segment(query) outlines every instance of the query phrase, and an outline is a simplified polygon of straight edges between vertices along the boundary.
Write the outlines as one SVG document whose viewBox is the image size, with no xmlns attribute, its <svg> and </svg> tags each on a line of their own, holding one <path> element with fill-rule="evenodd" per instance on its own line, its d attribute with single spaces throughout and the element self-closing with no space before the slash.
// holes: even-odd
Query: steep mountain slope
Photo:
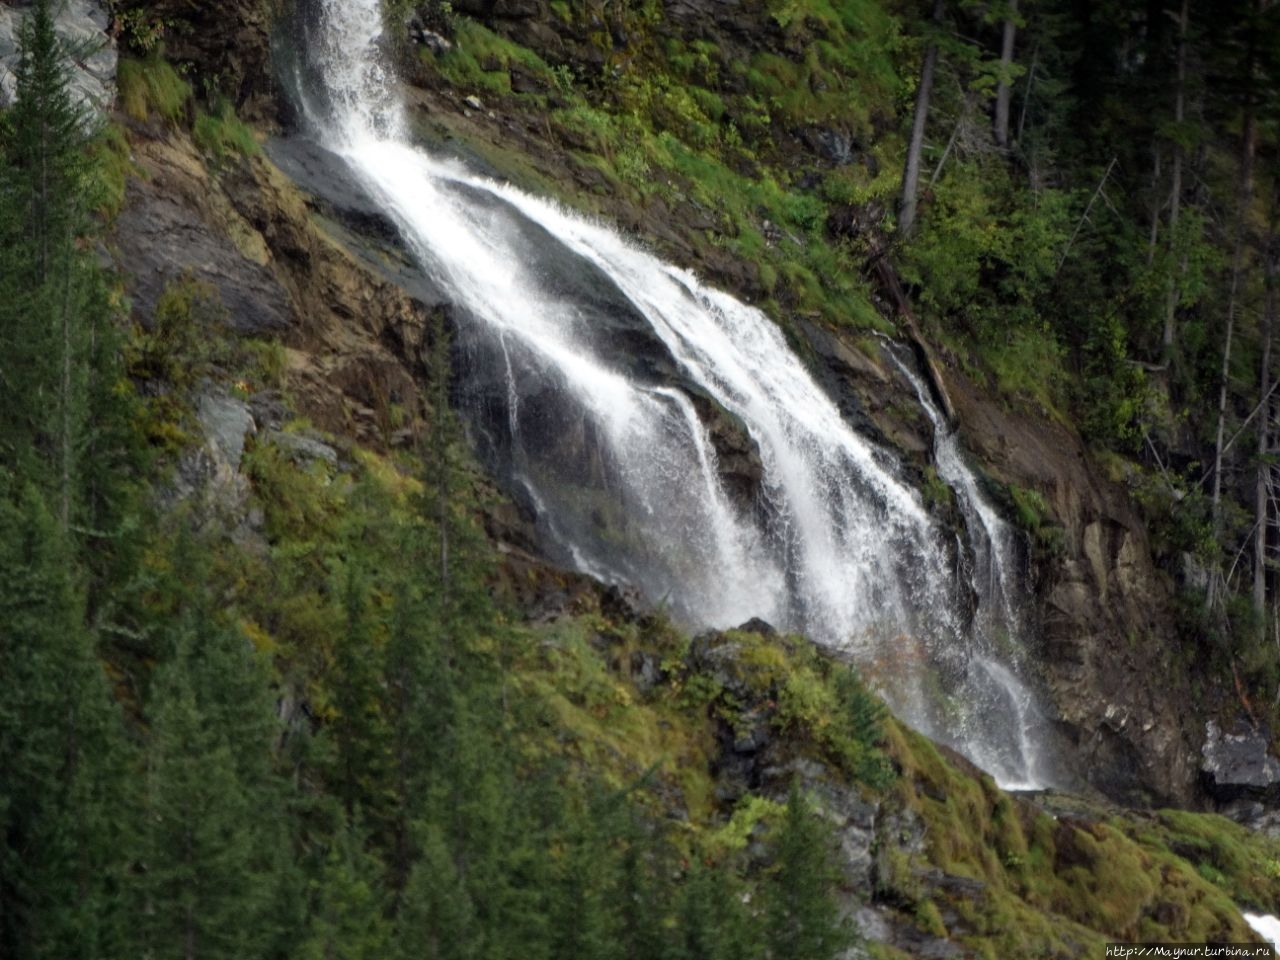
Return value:
<svg viewBox="0 0 1280 960">
<path fill-rule="evenodd" d="M 289 51 L 306 10 L 272 10 L 247 0 L 231 12 L 191 12 L 163 2 L 122 8 L 119 33 L 131 47 L 110 156 L 124 184 L 106 244 L 129 299 L 140 345 L 132 374 L 148 398 L 147 435 L 162 464 L 155 486 L 166 515 L 200 530 L 210 556 L 208 616 L 228 618 L 270 660 L 280 745 L 275 760 L 304 782 L 293 839 L 309 874 L 344 803 L 379 855 L 399 849 L 375 744 L 390 686 L 368 674 L 392 641 L 403 594 L 422 588 L 429 596 L 412 610 L 423 622 L 451 615 L 461 638 L 434 676 L 459 676 L 490 656 L 502 674 L 491 701 L 518 717 L 503 737 L 516 741 L 521 772 L 549 758 L 632 796 L 676 858 L 668 872 L 690 889 L 689 859 L 733 865 L 761 892 L 782 867 L 775 844 L 791 784 L 809 791 L 837 840 L 840 897 L 876 956 L 1082 955 L 1098 952 L 1106 939 L 1249 940 L 1238 910 L 1280 911 L 1279 849 L 1235 824 L 1179 811 L 1129 813 L 1098 799 L 1012 798 L 960 757 L 887 720 L 835 657 L 759 622 L 690 639 L 635 597 L 545 561 L 529 508 L 504 493 L 448 435 L 448 298 L 414 264 L 396 227 L 338 164 L 295 136 L 286 90 L 294 78 Z M 449 14 L 423 7 L 404 31 L 405 72 L 416 81 L 408 91 L 418 136 L 436 148 L 630 228 L 674 261 L 767 308 L 846 417 L 895 452 L 935 507 L 958 530 L 961 508 L 938 478 L 935 429 L 879 333 L 914 342 L 938 407 L 952 417 L 989 495 L 1021 529 L 1041 627 L 1030 659 L 1057 723 L 1065 781 L 1136 805 L 1203 804 L 1197 777 L 1204 722 L 1217 704 L 1198 700 L 1175 642 L 1173 584 L 1154 562 L 1142 512 L 1062 415 L 1000 393 L 965 348 L 920 331 L 889 267 L 877 267 L 887 239 L 866 194 L 880 177 L 895 179 L 897 74 L 904 70 L 884 50 L 900 35 L 881 8 L 866 4 L 825 19 L 792 8 L 674 4 L 663 10 L 494 3 Z M 473 550 L 484 590 L 500 599 L 491 616 L 465 597 L 435 608 L 440 542 L 402 544 L 394 531 L 427 514 L 456 539 L 459 591 Z M 139 638 L 108 642 L 105 654 L 138 724 L 149 734 L 161 715 L 143 706 L 143 689 L 165 690 L 167 661 Z M 698 410 L 715 441 L 727 485 L 759 485 L 758 454 L 738 422 L 713 406 Z M 571 833 L 552 834 L 556 883 L 583 882 L 570 857 L 590 853 Z M 190 560 L 156 546 L 144 570 L 168 576 Z M 179 589 L 143 588 L 150 612 L 182 607 Z M 684 928 L 671 902 L 647 918 L 662 936 Z M 449 799 L 494 788 L 486 772 L 459 778 Z M 596 877 L 611 894 L 624 895 L 624 879 Z M 346 598 L 372 584 L 364 608 Z"/>
<path fill-rule="evenodd" d="M 893 327 L 872 305 L 894 291 L 861 279 L 859 250 L 885 242 L 872 221 L 857 223 L 857 209 L 829 201 L 826 184 L 866 176 L 845 152 L 829 150 L 861 122 L 860 135 L 870 139 L 874 118 L 853 115 L 867 107 L 834 109 L 830 123 L 801 128 L 780 117 L 735 154 L 717 132 L 708 148 L 671 113 L 683 70 L 662 45 L 700 43 L 710 90 L 729 95 L 743 83 L 727 76 L 727 63 L 798 54 L 805 42 L 785 35 L 767 9 L 743 9 L 706 39 L 684 35 L 680 10 L 665 19 L 635 13 L 626 41 L 635 61 L 616 85 L 591 89 L 589 78 L 600 38 L 574 19 L 532 9 L 491 15 L 492 33 L 475 21 L 457 20 L 458 48 L 409 47 L 423 89 L 409 91 L 419 133 L 429 142 L 529 186 L 556 194 L 635 228 L 668 256 L 751 298 L 772 295 L 772 311 L 841 408 L 877 441 L 898 449 L 920 477 L 931 476 L 932 427 L 916 406 L 912 389 L 866 334 Z M 1037 609 L 1031 619 L 1044 627 L 1031 658 L 1059 725 L 1070 774 L 1123 797 L 1188 801 L 1194 796 L 1203 720 L 1183 707 L 1192 699 L 1184 664 L 1175 653 L 1171 585 L 1155 569 L 1142 524 L 1123 491 L 1102 475 L 1068 425 L 1007 410 L 984 397 L 955 360 L 933 365 L 939 388 L 954 399 L 959 433 L 990 479 L 993 494 L 1027 525 Z M 320 158 L 306 158 L 305 148 L 283 144 L 267 153 L 305 181 L 328 213 L 354 230 L 390 231 Z M 379 387 L 374 382 L 389 360 L 341 358 L 362 370 L 349 384 L 364 421 L 381 417 L 374 394 L 405 398 L 422 337 L 388 333 L 374 320 L 373 334 L 400 354 L 400 371 Z M 279 289 L 316 290 L 297 264 L 294 236 L 265 237 L 279 215 L 230 169 L 231 201 L 260 233 L 275 264 L 295 273 Z M 635 135 L 678 146 L 665 186 L 650 190 L 624 178 L 627 123 L 654 124 Z M 224 35 L 217 49 L 260 48 L 265 39 L 251 24 Z M 306 412 L 322 426 L 337 427 L 348 414 L 314 392 L 318 408 Z M 283 50 L 300 40 L 286 19 L 276 42 Z M 443 302 L 440 292 L 418 289 L 412 295 L 428 308 Z M 533 50 L 510 45 L 502 34 L 542 40 Z M 194 48 L 186 54 L 206 72 L 220 69 Z M 842 82 L 853 90 L 861 75 L 841 61 Z M 602 127 L 585 137 L 574 128 L 592 115 Z M 301 307 L 308 320 L 331 310 L 318 301 Z M 783 278 L 772 292 L 759 286 L 760 273 Z M 732 440 L 720 440 L 722 462 L 733 463 Z M 285 342 L 303 349 L 310 336 L 291 332 Z M 642 72 L 658 92 L 631 89 Z M 803 282 L 816 274 L 843 292 Z M 799 220 L 784 221 L 787 206 L 800 205 Z M 546 65 L 554 50 L 563 62 L 558 73 Z M 763 243 L 753 257 L 744 246 L 754 236 Z M 755 471 L 746 450 L 739 477 Z M 714 123 L 715 131 L 734 128 L 727 115 Z M 253 290 L 239 277 L 222 287 Z M 217 263 L 193 250 L 188 262 Z M 326 324 L 330 339 L 343 337 L 337 324 Z M 883 138 L 869 141 L 882 153 L 890 149 Z M 427 38 L 431 31 L 419 22 L 415 37 Z M 198 24 L 186 29 L 212 43 Z M 817 35 L 843 28 L 816 24 Z"/>
</svg>

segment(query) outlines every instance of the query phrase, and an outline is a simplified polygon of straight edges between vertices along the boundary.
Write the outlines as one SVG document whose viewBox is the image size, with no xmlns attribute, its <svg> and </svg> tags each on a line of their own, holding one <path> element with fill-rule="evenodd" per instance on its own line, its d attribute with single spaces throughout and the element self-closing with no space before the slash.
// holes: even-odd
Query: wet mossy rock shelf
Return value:
<svg viewBox="0 0 1280 960">
<path fill-rule="evenodd" d="M 1026 652 L 1073 790 L 1011 796 L 968 761 L 894 720 L 833 653 L 758 621 L 691 637 L 637 596 L 546 561 L 535 508 L 476 463 L 462 434 L 431 447 L 459 396 L 456 304 L 419 269 L 397 226 L 326 152 L 308 145 L 289 97 L 300 18 L 317 15 L 311 0 L 245 0 L 202 6 L 163 0 L 120 0 L 90 8 L 122 59 L 118 77 L 92 80 L 118 95 L 103 150 L 120 190 L 103 208 L 104 246 L 142 347 L 134 368 L 161 474 L 152 500 L 199 531 L 240 629 L 271 668 L 282 729 L 316 731 L 319 751 L 345 749 L 325 736 L 338 717 L 359 715 L 343 691 L 339 591 L 357 549 L 393 564 L 394 526 L 460 492 L 459 550 L 484 553 L 483 587 L 500 611 L 467 641 L 502 666 L 501 703 L 531 703 L 514 747 L 525 767 L 555 757 L 554 777 L 574 783 L 585 769 L 669 834 L 677 862 L 740 863 L 750 877 L 776 874 L 773 846 L 796 783 L 828 832 L 841 910 L 859 933 L 848 957 L 1097 957 L 1107 941 L 1238 942 L 1256 939 L 1240 911 L 1280 914 L 1279 777 L 1261 715 L 1234 678 L 1198 676 L 1203 659 L 1185 644 L 1184 555 L 1151 527 L 1150 489 L 1123 459 L 1087 441 L 1064 408 L 1016 388 L 948 327 L 903 318 L 890 217 L 905 145 L 901 118 L 920 44 L 902 30 L 904 11 L 871 1 L 771 3 L 688 0 L 602 5 L 566 0 L 387 1 L 389 33 L 415 138 L 440 153 L 620 227 L 644 246 L 767 312 L 848 421 L 898 459 L 929 500 L 935 432 L 885 340 L 912 341 L 988 493 L 1024 537 L 1035 646 Z M 732 499 L 747 510 L 761 499 L 762 453 L 740 420 L 708 396 L 692 395 Z M 659 386 L 679 377 L 648 331 L 619 317 L 611 334 L 628 349 L 623 363 Z M 149 652 L 108 655 L 123 690 Z M 400 585 L 371 591 L 370 614 L 392 619 Z M 590 438 L 547 436 L 562 457 L 581 456 Z M 361 829 L 395 831 L 379 796 Z M 944 484 L 931 505 L 959 524 Z M 468 385 L 479 406 L 505 383 Z M 383 657 L 395 626 L 369 633 Z M 0 2 L 0 25 L 28 5 Z M 318 805 L 307 830 L 334 815 Z M 0 97 L 7 52 L 0 29 Z"/>
</svg>

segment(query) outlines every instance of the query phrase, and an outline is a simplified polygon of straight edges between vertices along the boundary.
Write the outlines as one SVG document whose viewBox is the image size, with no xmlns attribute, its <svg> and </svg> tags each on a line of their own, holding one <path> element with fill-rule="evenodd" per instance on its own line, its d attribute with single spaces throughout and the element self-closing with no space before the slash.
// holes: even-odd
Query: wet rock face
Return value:
<svg viewBox="0 0 1280 960">
<path fill-rule="evenodd" d="M 216 3 L 194 3 L 189 0 L 130 0 L 122 7 L 141 10 L 148 23 L 164 23 L 165 57 L 177 63 L 190 64 L 202 83 L 230 98 L 243 118 L 260 119 L 272 116 L 275 110 L 271 60 L 271 35 L 274 19 L 271 0 L 222 0 Z"/>
<path fill-rule="evenodd" d="M 518 343 L 483 333 L 485 325 L 454 316 L 443 291 L 424 270 L 388 270 L 388 257 L 378 256 L 368 262 L 429 309 L 443 309 L 455 333 L 455 399 L 473 425 L 473 433 L 495 473 L 507 478 L 508 493 L 519 498 L 522 489 L 514 474 L 531 470 L 530 458 L 558 466 L 564 483 L 595 490 L 607 485 L 608 457 L 595 429 L 544 364 L 521 353 Z M 581 324 L 631 379 L 657 386 L 674 386 L 688 395 L 714 447 L 721 478 L 729 495 L 747 510 L 753 507 L 760 493 L 764 470 L 757 445 L 741 423 L 695 385 L 686 381 L 675 359 L 631 303 L 601 270 L 580 258 L 556 238 L 500 199 L 460 184 L 454 187 L 503 223 L 504 229 L 525 239 L 527 269 L 544 280 L 550 295 L 572 304 Z M 402 244 L 398 228 L 352 181 L 342 160 L 303 139 L 278 139 L 268 144 L 268 156 L 309 195 L 312 207 L 344 227 L 359 249 L 359 240 L 399 248 Z M 518 438 L 512 435 L 512 423 L 518 424 Z M 512 393 L 521 398 L 513 408 Z"/>
<path fill-rule="evenodd" d="M 169 283 L 190 276 L 207 286 L 220 310 L 204 318 L 247 336 L 279 338 L 286 347 L 284 377 L 290 404 L 271 393 L 254 394 L 249 407 L 260 431 L 276 430 L 295 412 L 303 412 L 318 429 L 347 436 L 374 449 L 406 444 L 421 429 L 426 406 L 419 395 L 432 292 L 392 251 L 315 213 L 307 198 L 265 157 L 243 159 L 211 173 L 188 136 L 170 131 L 156 139 L 139 130 L 131 134 L 132 155 L 139 174 L 129 181 L 124 212 L 116 220 L 108 245 L 116 259 L 137 324 L 151 325 L 157 301 Z M 298 440 L 279 440 L 290 455 L 331 460 L 333 451 L 302 449 Z"/>
<path fill-rule="evenodd" d="M 114 40 L 109 36 L 110 20 L 105 4 L 92 0 L 69 0 L 55 6 L 55 30 L 68 50 L 73 53 L 75 65 L 69 76 L 69 88 L 76 101 L 93 116 L 109 110 L 115 99 L 115 86 L 118 57 Z M 18 41 L 19 29 L 31 0 L 12 0 L 8 3 L 0 2 L 0 109 L 11 104 L 16 90 L 16 72 L 19 58 Z"/>
<path fill-rule="evenodd" d="M 1250 799 L 1272 805 L 1280 804 L 1280 760 L 1270 754 L 1267 731 L 1254 729 L 1243 723 L 1239 724 L 1230 732 L 1224 732 L 1214 720 L 1205 724 L 1206 737 L 1202 750 L 1201 774 L 1207 791 L 1217 801 L 1226 802 Z"/>
<path fill-rule="evenodd" d="M 167 285 L 186 275 L 196 277 L 217 291 L 221 304 L 226 308 L 229 326 L 240 334 L 260 336 L 283 331 L 288 325 L 289 305 L 287 295 L 272 273 L 263 265 L 248 258 L 223 234 L 210 229 L 209 224 L 190 209 L 152 185 L 132 180 L 118 227 L 121 239 L 124 269 L 132 275 L 131 291 L 144 316 L 150 316 Z"/>
<path fill-rule="evenodd" d="M 1197 794 L 1195 744 L 1198 739 L 1188 678 L 1173 656 L 1176 630 L 1171 611 L 1171 584 L 1156 570 L 1144 528 L 1125 494 L 1095 469 L 1079 437 L 1066 427 L 1012 413 L 987 398 L 957 372 L 947 375 L 963 440 L 992 479 L 1039 493 L 1047 510 L 1041 524 L 1052 529 L 1055 537 L 1036 546 L 1031 572 L 1041 636 L 1032 656 L 1059 732 L 1069 771 L 1118 801 L 1136 805 L 1195 802 Z"/>
</svg>

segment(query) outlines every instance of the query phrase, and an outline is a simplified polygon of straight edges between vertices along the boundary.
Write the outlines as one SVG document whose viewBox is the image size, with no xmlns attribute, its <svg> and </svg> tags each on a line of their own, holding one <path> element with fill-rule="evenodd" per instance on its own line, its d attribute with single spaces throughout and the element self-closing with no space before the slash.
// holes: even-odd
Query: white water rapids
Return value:
<svg viewBox="0 0 1280 960">
<path fill-rule="evenodd" d="M 410 251 L 453 303 L 463 349 L 473 367 L 472 413 L 509 482 L 531 507 L 548 547 L 587 573 L 634 587 L 693 626 L 729 627 L 755 616 L 848 652 L 904 718 L 933 737 L 958 746 L 1004 784 L 1036 785 L 1035 748 L 1026 737 L 1030 696 L 989 641 L 974 642 L 941 536 L 917 493 L 897 476 L 895 463 L 851 428 L 765 315 L 637 248 L 616 233 L 516 189 L 474 175 L 413 145 L 381 53 L 381 0 L 317 0 L 318 15 L 305 31 L 322 89 L 303 94 L 303 108 L 323 144 L 344 158 L 356 180 L 395 223 Z M 707 409 L 749 433 L 764 469 L 753 503 L 728 488 Z"/>
</svg>

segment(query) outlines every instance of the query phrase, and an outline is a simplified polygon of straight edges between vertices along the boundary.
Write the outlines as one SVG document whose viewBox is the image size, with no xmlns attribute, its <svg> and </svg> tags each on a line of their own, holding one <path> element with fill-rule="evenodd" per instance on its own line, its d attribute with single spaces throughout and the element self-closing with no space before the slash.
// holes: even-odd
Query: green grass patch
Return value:
<svg viewBox="0 0 1280 960">
<path fill-rule="evenodd" d="M 453 49 L 438 58 L 425 54 L 447 80 L 461 88 L 495 96 L 511 95 L 511 71 L 516 68 L 533 77 L 549 89 L 557 88 L 564 81 L 544 60 L 535 53 L 500 36 L 478 22 L 467 17 L 455 17 L 455 41 Z"/>
<path fill-rule="evenodd" d="M 91 151 L 94 162 L 98 189 L 97 208 L 107 220 L 112 220 L 123 207 L 128 176 L 136 170 L 131 157 L 130 144 L 122 127 L 117 123 L 106 123 Z"/>
<path fill-rule="evenodd" d="M 1278 846 L 1218 817 L 1178 811 L 1099 819 L 1053 818 L 1026 802 L 1001 793 L 986 776 L 974 778 L 960 772 L 935 745 L 892 721 L 886 725 L 889 752 L 902 773 L 888 796 L 923 822 L 926 851 L 911 870 L 910 861 L 899 865 L 894 895 L 914 903 L 916 916 L 930 921 L 932 913 L 918 904 L 928 898 L 943 912 L 955 911 L 972 932 L 961 939 L 982 955 L 1022 956 L 1090 953 L 1108 941 L 1225 942 L 1253 939 L 1239 915 L 1237 904 L 1274 911 L 1280 889 L 1269 875 Z M 982 882 L 981 895 L 967 893 L 962 885 L 930 887 L 914 879 L 926 863 L 951 875 Z"/>
<path fill-rule="evenodd" d="M 202 110 L 197 113 L 192 132 L 194 143 L 217 165 L 234 156 L 246 157 L 260 153 L 260 147 L 251 130 L 236 114 L 234 108 L 229 101 L 222 100 L 209 113 Z"/>
<path fill-rule="evenodd" d="M 164 59 L 162 48 L 158 47 L 144 59 L 121 57 L 117 73 L 120 109 L 131 118 L 142 123 L 154 115 L 173 125 L 177 125 L 185 119 L 188 106 L 192 96 L 192 88 L 173 65 Z"/>
</svg>

